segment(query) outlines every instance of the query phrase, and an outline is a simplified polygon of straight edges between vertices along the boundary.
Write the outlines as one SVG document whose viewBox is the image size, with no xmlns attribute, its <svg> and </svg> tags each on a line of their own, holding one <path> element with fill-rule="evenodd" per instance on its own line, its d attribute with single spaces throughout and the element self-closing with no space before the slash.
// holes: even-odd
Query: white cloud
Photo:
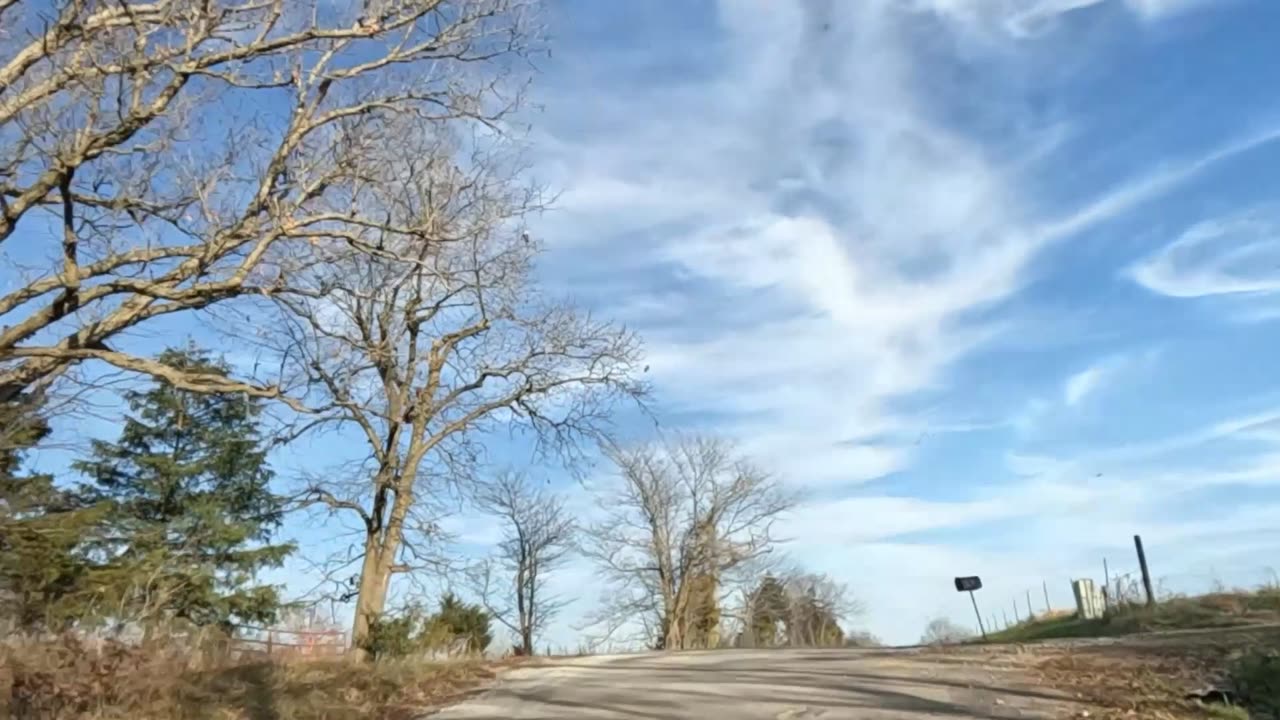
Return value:
<svg viewBox="0 0 1280 720">
<path fill-rule="evenodd" d="M 1018 39 L 1034 38 L 1052 31 L 1063 18 L 1073 12 L 1110 5 L 1121 7 L 1141 21 L 1148 22 L 1163 20 L 1194 9 L 1208 6 L 1212 0 L 915 0 L 914 6 L 937 13 L 968 29 L 983 32 L 999 29 Z"/>
<path fill-rule="evenodd" d="M 1152 292 L 1176 298 L 1198 298 L 1222 295 L 1247 294 L 1269 294 L 1280 291 L 1280 227 L 1256 214 L 1201 222 L 1189 228 L 1167 245 L 1129 269 L 1133 280 Z"/>
<path fill-rule="evenodd" d="M 1099 388 L 1109 371 L 1106 366 L 1099 364 L 1088 368 L 1072 375 L 1064 385 L 1063 400 L 1069 406 L 1075 406 L 1079 404 L 1088 396 Z"/>
<path fill-rule="evenodd" d="M 646 335 L 653 378 L 668 409 L 715 413 L 719 423 L 771 467 L 800 484 L 858 482 L 909 466 L 912 442 L 927 426 L 892 407 L 901 398 L 944 387 L 949 366 L 1007 329 L 997 317 L 975 322 L 974 315 L 1013 296 L 1026 280 L 1026 267 L 1040 250 L 1149 202 L 1210 166 L 1280 136 L 1275 132 L 1254 135 L 1124 182 L 1072 213 L 1043 219 L 1030 210 L 1040 204 L 1021 174 L 1043 159 L 1042 139 L 1034 135 L 994 148 L 941 123 L 923 92 L 903 16 L 880 3 L 835 4 L 826 15 L 804 4 L 722 3 L 721 24 L 727 34 L 719 75 L 629 94 L 610 76 L 575 84 L 572 93 L 605 93 L 614 104 L 607 126 L 585 133 L 578 128 L 546 145 L 546 162 L 568 183 L 551 226 L 563 261 L 582 273 L 589 247 L 609 247 L 596 256 L 611 270 L 624 261 L 627 272 L 610 276 L 603 304 L 624 313 Z M 687 294 L 654 295 L 655 273 L 664 273 Z M 656 299 L 675 304 L 659 313 L 635 313 Z M 678 313 L 680 301 L 696 295 L 696 312 Z M 996 89 L 987 105 L 998 114 L 1005 103 Z M 654 116 L 652 107 L 676 107 L 680 111 Z"/>
<path fill-rule="evenodd" d="M 579 115 L 544 152 L 567 187 L 546 235 L 556 237 L 552 259 L 583 273 L 594 256 L 608 275 L 603 311 L 622 309 L 645 336 L 662 409 L 701 414 L 786 480 L 830 492 L 909 467 L 928 422 L 899 402 L 947 387 L 950 366 L 1003 331 L 996 309 L 1026 284 L 1029 265 L 1045 247 L 1101 225 L 1161 197 L 1213 165 L 1276 139 L 1280 132 L 1259 133 L 1132 177 L 1072 211 L 1049 215 L 1033 181 L 1047 160 L 1042 136 L 978 138 L 945 124 L 923 79 L 906 24 L 917 21 L 889 2 L 832 3 L 826 15 L 804 3 L 722 3 L 723 43 L 716 43 L 716 62 L 673 80 L 674 87 L 633 90 L 606 72 L 575 79 L 572 98 L 593 97 L 614 108 L 598 128 Z M 1156 486 L 1098 476 L 1084 464 L 1050 457 L 1024 460 L 1011 485 L 974 486 L 970 478 L 934 478 L 970 488 L 968 499 L 950 502 L 884 495 L 810 503 L 789 524 L 798 557 L 851 580 L 885 581 L 883 617 L 899 640 L 924 622 L 916 616 L 953 603 L 945 584 L 965 566 L 998 569 L 1011 584 L 1044 572 L 1064 538 L 1076 537 L 1091 515 L 1124 538 Z M 1005 554 L 902 543 L 902 533 L 964 528 L 1061 515 L 1062 521 Z M 985 4 L 935 1 L 941 16 L 958 23 Z M 1082 403 L 1106 374 L 1101 370 L 1062 392 L 1065 400 Z M 1019 109 L 994 86 L 980 106 L 994 117 Z M 982 20 L 1004 22 L 1028 6 L 1009 1 L 1002 16 Z M 1065 572 L 1095 558 L 1071 558 L 1053 567 Z M 913 606 L 906 620 L 892 620 L 895 603 Z M 590 58 L 569 58 L 576 67 L 591 67 Z M 623 257 L 626 272 L 611 272 Z"/>
</svg>

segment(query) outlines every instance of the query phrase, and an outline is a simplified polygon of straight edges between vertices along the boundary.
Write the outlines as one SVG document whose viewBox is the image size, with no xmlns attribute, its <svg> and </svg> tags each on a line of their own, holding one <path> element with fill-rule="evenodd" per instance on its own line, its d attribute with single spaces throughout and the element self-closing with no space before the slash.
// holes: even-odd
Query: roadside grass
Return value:
<svg viewBox="0 0 1280 720">
<path fill-rule="evenodd" d="M 478 659 L 442 661 L 402 660 L 362 663 L 342 658 L 235 662 L 208 667 L 198 659 L 160 648 L 142 649 L 109 644 L 96 648 L 65 640 L 55 643 L 0 649 L 0 715 L 33 720 L 156 720 L 174 718 L 199 720 L 407 720 L 421 716 L 425 711 L 477 687 L 495 675 L 495 664 Z"/>
<path fill-rule="evenodd" d="M 1123 605 L 1099 619 L 1080 619 L 1075 614 L 1059 613 L 1040 616 L 988 635 L 988 642 L 1023 642 L 1039 640 L 1119 636 L 1154 631 L 1184 629 L 1227 628 L 1280 621 L 1280 588 L 1269 587 L 1253 591 L 1218 592 L 1200 596 L 1169 598 L 1151 607 L 1143 605 Z"/>
<path fill-rule="evenodd" d="M 1269 625 L 1226 627 L 1221 632 L 1178 635 L 1149 635 L 1115 643 L 1047 645 L 1038 646 L 1041 660 L 1036 663 L 1043 682 L 1098 706 L 1097 720 L 1280 720 L 1280 628 Z"/>
<path fill-rule="evenodd" d="M 1226 675 L 1231 690 L 1240 704 L 1250 710 L 1243 717 L 1272 718 L 1280 718 L 1280 651 L 1273 648 L 1268 651 L 1255 650 L 1237 659 L 1229 665 Z"/>
</svg>

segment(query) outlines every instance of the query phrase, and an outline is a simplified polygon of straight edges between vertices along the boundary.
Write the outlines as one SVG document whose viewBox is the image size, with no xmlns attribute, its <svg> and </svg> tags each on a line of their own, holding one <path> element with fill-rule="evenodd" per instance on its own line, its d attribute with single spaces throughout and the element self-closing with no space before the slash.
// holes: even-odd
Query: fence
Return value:
<svg viewBox="0 0 1280 720">
<path fill-rule="evenodd" d="M 988 632 L 997 631 L 1034 619 L 1072 614 L 1077 611 L 1073 596 L 1067 592 L 1075 579 L 1091 578 L 1102 591 L 1107 610 L 1148 604 L 1147 591 L 1136 550 L 1132 547 L 1098 559 L 1096 574 L 1042 580 L 1038 585 L 1021 588 L 1010 593 L 1007 585 L 1001 589 L 999 598 L 988 596 L 983 603 L 980 621 Z M 1174 567 L 1172 572 L 1166 572 L 1167 564 L 1157 559 L 1150 568 L 1152 601 L 1161 602 L 1176 598 L 1225 593 L 1247 592 L 1262 589 L 1280 590 L 1280 574 L 1275 567 L 1245 564 L 1197 568 Z"/>
<path fill-rule="evenodd" d="M 316 658 L 321 657 L 339 657 L 348 650 L 347 633 L 337 629 L 316 630 L 299 630 L 238 626 L 234 637 L 230 641 L 230 653 L 234 659 L 258 656 L 271 658 L 296 657 Z"/>
</svg>

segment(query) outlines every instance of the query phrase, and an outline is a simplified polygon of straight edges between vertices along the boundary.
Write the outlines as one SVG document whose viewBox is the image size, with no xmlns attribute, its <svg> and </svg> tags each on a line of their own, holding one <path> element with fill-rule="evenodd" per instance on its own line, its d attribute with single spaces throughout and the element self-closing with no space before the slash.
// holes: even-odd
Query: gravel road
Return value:
<svg viewBox="0 0 1280 720">
<path fill-rule="evenodd" d="M 505 672 L 493 688 L 431 716 L 435 720 L 570 720 L 584 718 L 647 720 L 703 719 L 707 718 L 789 720 L 856 718 L 860 720 L 1051 718 L 1080 716 L 1081 708 L 1059 693 L 1041 686 L 1017 663 L 1006 663 L 984 655 L 955 655 L 919 650 L 746 650 L 591 657 L 544 661 Z"/>
</svg>

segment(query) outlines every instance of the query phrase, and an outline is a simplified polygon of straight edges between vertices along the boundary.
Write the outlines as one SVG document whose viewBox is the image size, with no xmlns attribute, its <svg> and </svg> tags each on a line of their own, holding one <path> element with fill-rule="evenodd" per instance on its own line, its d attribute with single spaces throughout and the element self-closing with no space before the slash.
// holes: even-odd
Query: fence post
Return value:
<svg viewBox="0 0 1280 720">
<path fill-rule="evenodd" d="M 1109 609 L 1110 605 L 1110 602 L 1108 598 L 1110 591 L 1110 584 L 1109 569 L 1107 560 L 1104 556 L 1103 560 L 1104 570 L 1104 602 Z"/>
<path fill-rule="evenodd" d="M 1028 616 L 1029 619 L 1034 619 L 1034 612 L 1032 608 L 1030 591 L 1028 588 L 1026 591 L 1026 596 Z"/>
<path fill-rule="evenodd" d="M 1052 613 L 1052 610 L 1047 587 L 1047 580 L 1042 580 L 1042 584 L 1043 588 L 1046 607 L 1046 614 Z"/>
<path fill-rule="evenodd" d="M 273 630 L 268 629 L 267 635 L 266 646 L 266 653 L 269 658 L 272 655 L 273 643 Z"/>
<path fill-rule="evenodd" d="M 1139 562 L 1145 592 L 1148 606 L 1152 606 L 1155 602 L 1150 575 L 1142 541 L 1140 535 L 1135 535 L 1134 540 Z"/>
</svg>

